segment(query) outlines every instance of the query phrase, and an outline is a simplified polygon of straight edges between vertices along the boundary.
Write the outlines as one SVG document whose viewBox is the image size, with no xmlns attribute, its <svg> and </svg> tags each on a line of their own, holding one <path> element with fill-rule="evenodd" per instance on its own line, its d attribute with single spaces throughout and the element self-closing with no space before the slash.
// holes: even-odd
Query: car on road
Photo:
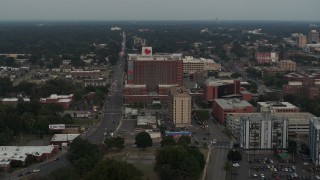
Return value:
<svg viewBox="0 0 320 180">
<path fill-rule="evenodd" d="M 234 168 L 235 167 L 239 167 L 240 166 L 239 163 L 233 163 Z"/>
<path fill-rule="evenodd" d="M 21 177 L 25 175 L 22 173 L 21 173 L 17 175 L 17 177 Z"/>
<path fill-rule="evenodd" d="M 31 172 L 35 173 L 40 172 L 40 169 L 35 169 Z"/>
</svg>

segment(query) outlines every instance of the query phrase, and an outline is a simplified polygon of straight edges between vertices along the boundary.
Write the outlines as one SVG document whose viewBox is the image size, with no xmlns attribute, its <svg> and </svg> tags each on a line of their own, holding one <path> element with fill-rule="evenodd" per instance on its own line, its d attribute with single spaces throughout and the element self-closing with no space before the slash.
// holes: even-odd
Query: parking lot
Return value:
<svg viewBox="0 0 320 180">
<path fill-rule="evenodd" d="M 242 154 L 242 161 L 238 163 L 241 166 L 232 168 L 232 179 L 242 180 L 243 179 L 302 179 L 312 179 L 312 176 L 310 162 L 305 161 L 299 157 L 295 157 L 295 161 L 289 160 L 279 160 L 272 154 L 264 154 L 254 155 L 250 154 L 249 156 L 246 154 Z"/>
</svg>

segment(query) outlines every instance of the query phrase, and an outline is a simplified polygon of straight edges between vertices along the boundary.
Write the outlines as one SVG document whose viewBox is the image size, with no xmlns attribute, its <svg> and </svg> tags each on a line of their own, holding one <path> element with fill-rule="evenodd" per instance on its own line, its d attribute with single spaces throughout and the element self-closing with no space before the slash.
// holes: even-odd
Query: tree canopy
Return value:
<svg viewBox="0 0 320 180">
<path fill-rule="evenodd" d="M 155 170 L 158 171 L 159 175 L 162 179 L 170 180 L 179 179 L 198 179 L 201 173 L 205 163 L 203 154 L 199 150 L 197 147 L 193 147 L 183 146 L 175 145 L 177 146 L 165 146 L 159 149 L 156 154 L 156 159 Z"/>
<path fill-rule="evenodd" d="M 136 169 L 133 165 L 125 162 L 118 161 L 111 159 L 106 159 L 97 164 L 97 166 L 90 172 L 86 175 L 85 180 L 103 180 L 107 179 L 118 180 L 137 180 L 141 179 L 141 172 Z"/>
<path fill-rule="evenodd" d="M 74 139 L 72 143 L 70 144 L 70 148 L 69 152 L 67 156 L 68 159 L 79 174 L 81 176 L 85 175 L 88 172 L 95 167 L 95 164 L 99 162 L 101 160 L 102 156 L 102 155 L 101 151 L 97 145 L 93 144 L 88 141 L 79 137 L 75 139 Z"/>
<path fill-rule="evenodd" d="M 136 144 L 138 148 L 146 148 L 152 146 L 152 140 L 149 133 L 145 132 L 141 132 L 137 134 L 135 138 L 135 144 Z"/>
</svg>

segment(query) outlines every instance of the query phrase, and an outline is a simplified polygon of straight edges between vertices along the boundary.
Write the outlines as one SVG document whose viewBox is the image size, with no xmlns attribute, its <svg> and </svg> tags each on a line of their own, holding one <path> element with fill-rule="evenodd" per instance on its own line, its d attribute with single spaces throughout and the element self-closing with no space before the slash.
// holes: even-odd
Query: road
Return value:
<svg viewBox="0 0 320 180">
<path fill-rule="evenodd" d="M 102 110 L 103 116 L 99 126 L 95 130 L 94 132 L 87 137 L 87 139 L 91 142 L 96 144 L 103 143 L 105 135 L 108 135 L 116 130 L 120 122 L 122 114 L 123 85 L 124 69 L 124 58 L 119 58 L 119 60 L 116 66 L 114 73 L 112 82 Z"/>
<path fill-rule="evenodd" d="M 208 131 L 210 135 L 209 139 L 215 139 L 217 143 L 208 146 L 212 146 L 208 149 L 211 151 L 211 155 L 207 166 L 206 177 L 205 179 L 208 180 L 225 179 L 226 172 L 224 170 L 224 166 L 227 159 L 227 154 L 229 150 L 233 143 L 230 139 L 223 131 L 224 127 L 217 123 L 214 123 L 213 120 L 208 120 Z"/>
</svg>

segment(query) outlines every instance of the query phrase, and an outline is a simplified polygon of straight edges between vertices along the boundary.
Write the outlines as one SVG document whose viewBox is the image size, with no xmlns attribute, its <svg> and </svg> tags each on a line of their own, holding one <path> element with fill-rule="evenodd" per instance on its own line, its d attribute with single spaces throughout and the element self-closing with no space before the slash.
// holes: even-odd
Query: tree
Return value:
<svg viewBox="0 0 320 180">
<path fill-rule="evenodd" d="M 8 93 L 12 91 L 12 83 L 8 77 L 0 77 L 0 97 L 4 96 Z"/>
<path fill-rule="evenodd" d="M 118 161 L 111 159 L 107 159 L 102 161 L 90 172 L 89 172 L 85 178 L 85 180 L 103 180 L 107 179 L 130 180 L 136 180 L 141 179 L 141 172 L 136 169 L 133 165 L 125 162 Z"/>
<path fill-rule="evenodd" d="M 135 144 L 136 144 L 138 148 L 144 148 L 152 146 L 152 140 L 149 133 L 145 132 L 141 132 L 137 134 L 135 138 Z"/>
<path fill-rule="evenodd" d="M 304 143 L 301 143 L 301 153 L 307 155 L 309 155 L 310 154 L 310 150 L 308 145 Z"/>
<path fill-rule="evenodd" d="M 102 156 L 101 150 L 100 150 L 98 146 L 91 143 L 87 140 L 82 139 L 79 137 L 75 139 L 74 139 L 72 143 L 70 145 L 70 149 L 68 155 L 67 153 L 67 158 L 75 168 L 81 177 L 82 176 L 94 168 L 95 164 L 99 162 Z"/>
<path fill-rule="evenodd" d="M 202 160 L 198 160 L 201 155 L 197 155 L 198 153 L 203 154 L 196 148 L 190 148 L 186 146 L 181 146 L 175 145 L 177 146 L 165 146 L 157 150 L 156 156 L 156 160 L 155 169 L 158 172 L 161 179 L 198 179 L 204 166 L 204 159 L 202 154 Z"/>
<path fill-rule="evenodd" d="M 191 138 L 188 136 L 180 136 L 179 141 L 178 139 L 178 144 L 181 145 L 188 146 L 191 142 Z"/>
<path fill-rule="evenodd" d="M 232 75 L 231 73 L 231 78 L 235 78 L 233 79 L 241 77 L 241 74 L 239 73 L 233 73 Z"/>
<path fill-rule="evenodd" d="M 233 161 L 241 161 L 242 160 L 242 156 L 240 152 L 239 151 L 231 150 L 229 151 L 227 156 L 228 160 Z"/>
<path fill-rule="evenodd" d="M 118 148 L 119 149 L 123 149 L 125 147 L 124 144 L 125 143 L 124 138 L 118 137 L 108 137 L 110 138 L 106 138 L 104 142 L 106 145 L 108 149 L 110 149 L 114 147 Z"/>
<path fill-rule="evenodd" d="M 161 143 L 160 141 L 161 147 L 168 146 L 172 146 L 176 145 L 176 143 L 175 139 L 171 136 L 164 136 L 166 137 L 162 138 Z"/>
</svg>

